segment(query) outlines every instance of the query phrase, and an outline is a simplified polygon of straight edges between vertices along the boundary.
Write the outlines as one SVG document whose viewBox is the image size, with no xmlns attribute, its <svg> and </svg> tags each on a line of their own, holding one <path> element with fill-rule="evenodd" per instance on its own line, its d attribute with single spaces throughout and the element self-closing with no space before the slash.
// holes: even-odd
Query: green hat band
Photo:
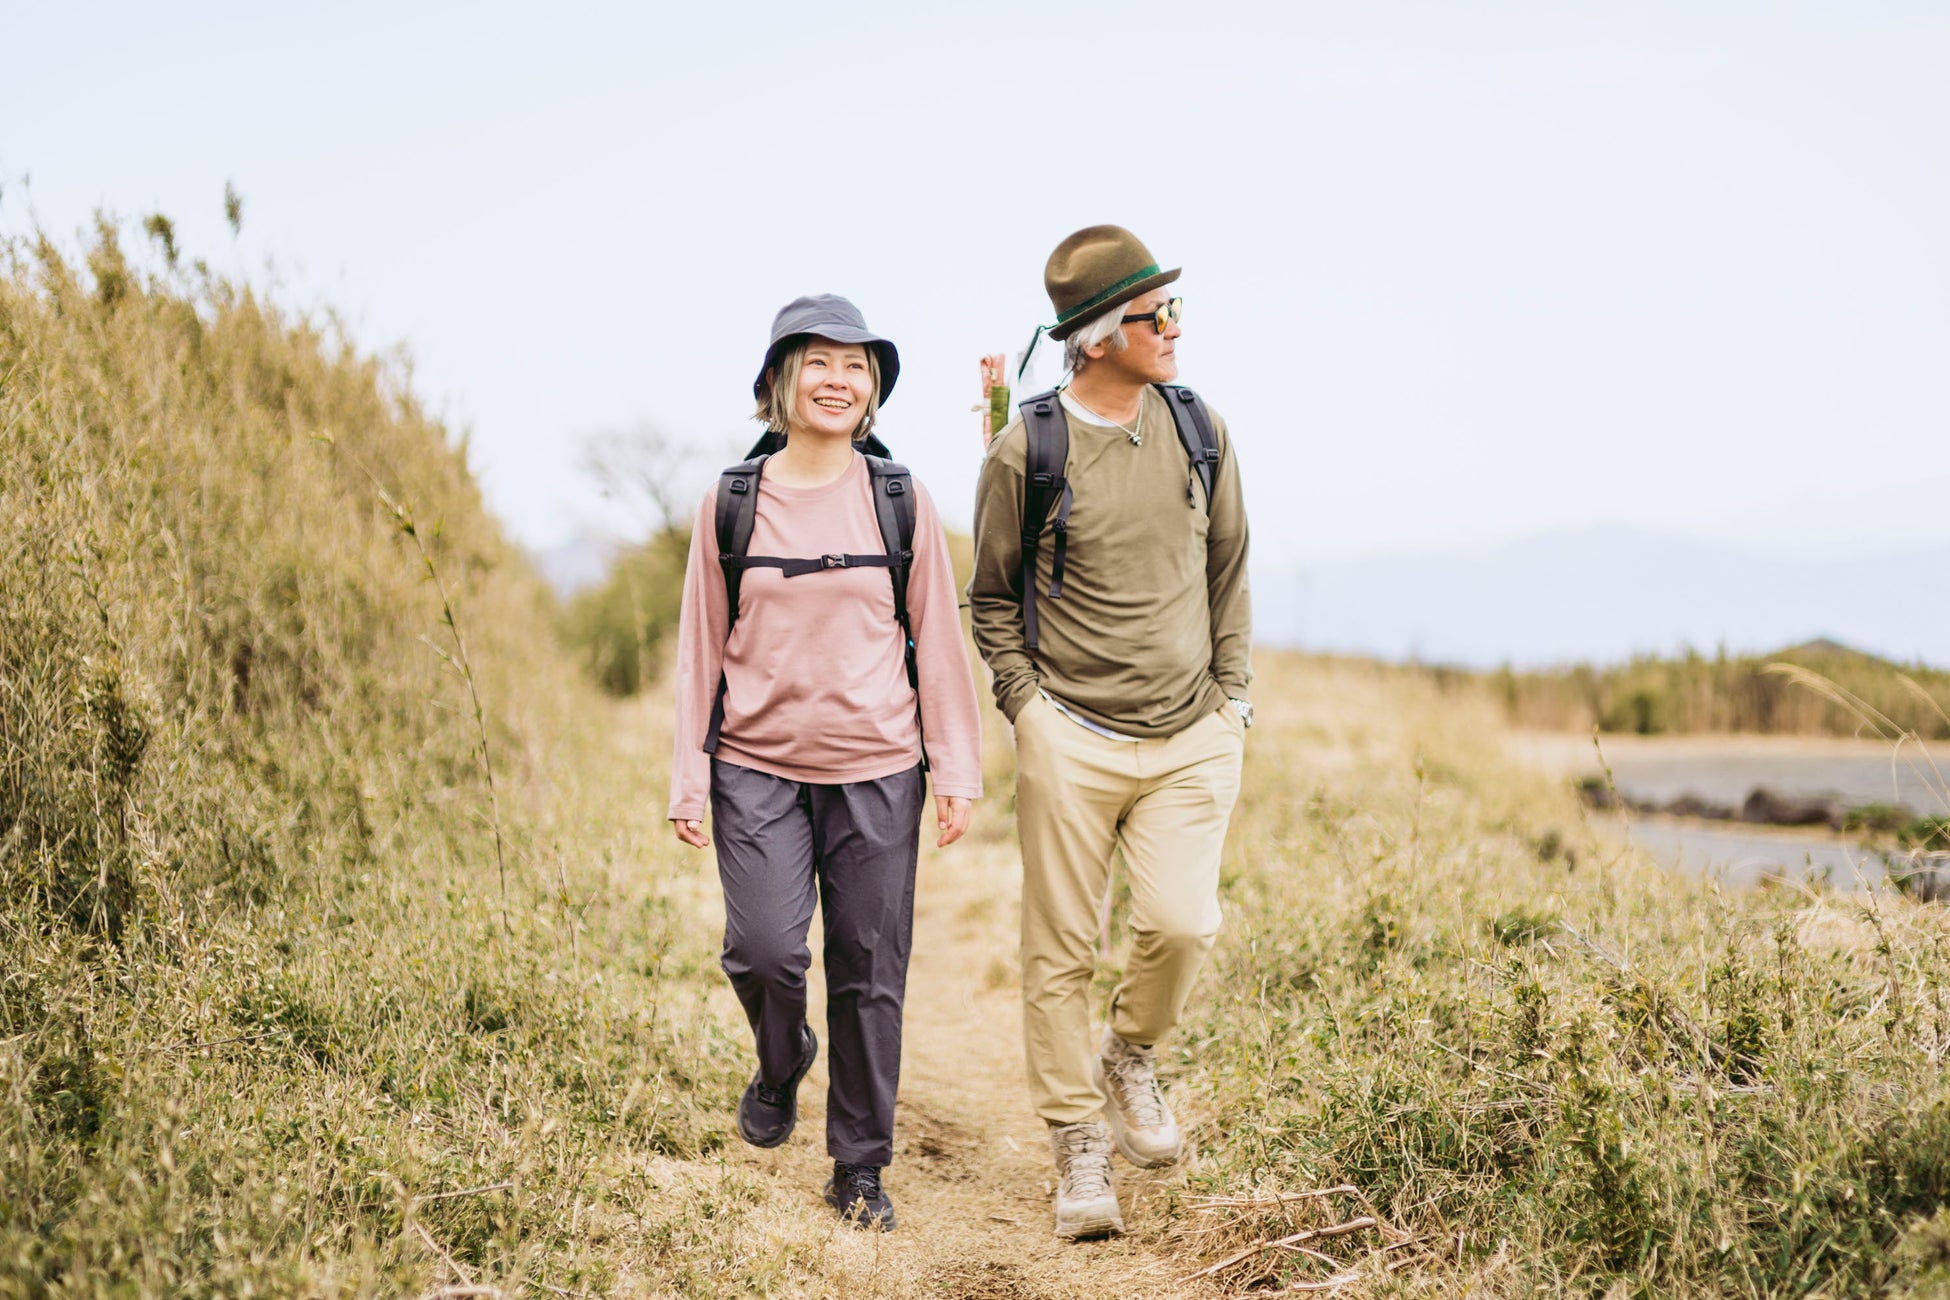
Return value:
<svg viewBox="0 0 1950 1300">
<path fill-rule="evenodd" d="M 1111 301 L 1121 292 L 1147 278 L 1158 274 L 1160 269 L 1156 263 L 1151 263 L 1132 274 L 1107 287 L 1084 302 L 1059 313 L 1057 319 L 1058 326 L 1064 324 L 1080 315 L 1094 310 Z"/>
</svg>

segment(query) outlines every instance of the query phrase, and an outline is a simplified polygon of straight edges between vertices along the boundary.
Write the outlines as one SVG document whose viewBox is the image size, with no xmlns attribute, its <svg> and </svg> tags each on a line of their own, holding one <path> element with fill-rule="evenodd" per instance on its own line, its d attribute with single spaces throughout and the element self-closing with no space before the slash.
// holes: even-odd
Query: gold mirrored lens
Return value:
<svg viewBox="0 0 1950 1300">
<path fill-rule="evenodd" d="M 1174 297 L 1158 309 L 1155 316 L 1156 329 L 1161 335 L 1169 325 L 1176 322 L 1181 318 L 1183 301 L 1182 297 Z"/>
</svg>

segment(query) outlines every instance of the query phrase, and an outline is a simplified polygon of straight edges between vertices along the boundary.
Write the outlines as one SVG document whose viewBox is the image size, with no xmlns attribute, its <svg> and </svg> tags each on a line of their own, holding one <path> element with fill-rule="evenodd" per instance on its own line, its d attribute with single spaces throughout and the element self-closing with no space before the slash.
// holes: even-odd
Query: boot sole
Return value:
<svg viewBox="0 0 1950 1300">
<path fill-rule="evenodd" d="M 761 1149 L 771 1149 L 783 1145 L 796 1129 L 796 1092 L 804 1077 L 816 1060 L 818 1045 L 816 1033 L 809 1024 L 804 1027 L 810 1044 L 806 1057 L 790 1078 L 788 1085 L 794 1100 L 792 1118 L 778 1138 L 768 1141 L 762 1141 L 752 1136 L 746 1129 L 742 1108 L 736 1117 L 736 1124 L 740 1137 L 748 1144 Z"/>
<path fill-rule="evenodd" d="M 1124 1233 L 1125 1229 L 1120 1210 L 1114 1208 L 1109 1211 L 1086 1217 L 1079 1222 L 1067 1224 L 1060 1218 L 1056 1221 L 1055 1234 L 1058 1238 L 1070 1240 L 1096 1239 Z"/>
<path fill-rule="evenodd" d="M 1182 1137 L 1179 1147 L 1167 1155 L 1146 1157 L 1131 1145 L 1121 1113 L 1110 1091 L 1100 1057 L 1093 1059 L 1093 1076 L 1096 1084 L 1105 1097 L 1104 1113 L 1115 1149 L 1124 1160 L 1135 1167 L 1151 1169 L 1168 1167 L 1178 1162 L 1182 1154 Z"/>
</svg>

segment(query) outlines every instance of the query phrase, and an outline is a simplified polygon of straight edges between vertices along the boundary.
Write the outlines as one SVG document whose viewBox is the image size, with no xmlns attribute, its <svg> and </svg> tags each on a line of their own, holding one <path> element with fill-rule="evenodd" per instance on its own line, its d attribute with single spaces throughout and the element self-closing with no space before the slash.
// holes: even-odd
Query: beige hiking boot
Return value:
<svg viewBox="0 0 1950 1300">
<path fill-rule="evenodd" d="M 1055 1235 L 1072 1240 L 1105 1236 L 1125 1231 L 1121 1213 L 1111 1184 L 1110 1169 L 1111 1138 L 1103 1121 L 1092 1121 L 1051 1126 L 1051 1142 L 1059 1176 L 1055 1205 Z"/>
<path fill-rule="evenodd" d="M 1182 1145 L 1181 1132 L 1159 1089 L 1154 1070 L 1155 1047 L 1141 1047 L 1128 1042 L 1106 1028 L 1103 1050 L 1095 1063 L 1096 1080 L 1107 1096 L 1106 1117 L 1117 1152 L 1133 1165 L 1148 1168 L 1170 1165 L 1179 1158 Z"/>
</svg>

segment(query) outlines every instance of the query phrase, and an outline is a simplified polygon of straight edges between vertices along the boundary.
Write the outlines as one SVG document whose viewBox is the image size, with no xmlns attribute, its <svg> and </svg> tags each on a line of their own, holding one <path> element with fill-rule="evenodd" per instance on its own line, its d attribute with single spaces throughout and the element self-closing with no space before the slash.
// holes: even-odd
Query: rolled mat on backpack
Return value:
<svg viewBox="0 0 1950 1300">
<path fill-rule="evenodd" d="M 1010 389 L 1007 385 L 998 383 L 991 388 L 988 397 L 988 426 L 987 431 L 991 436 L 1001 432 L 1010 423 Z"/>
</svg>

